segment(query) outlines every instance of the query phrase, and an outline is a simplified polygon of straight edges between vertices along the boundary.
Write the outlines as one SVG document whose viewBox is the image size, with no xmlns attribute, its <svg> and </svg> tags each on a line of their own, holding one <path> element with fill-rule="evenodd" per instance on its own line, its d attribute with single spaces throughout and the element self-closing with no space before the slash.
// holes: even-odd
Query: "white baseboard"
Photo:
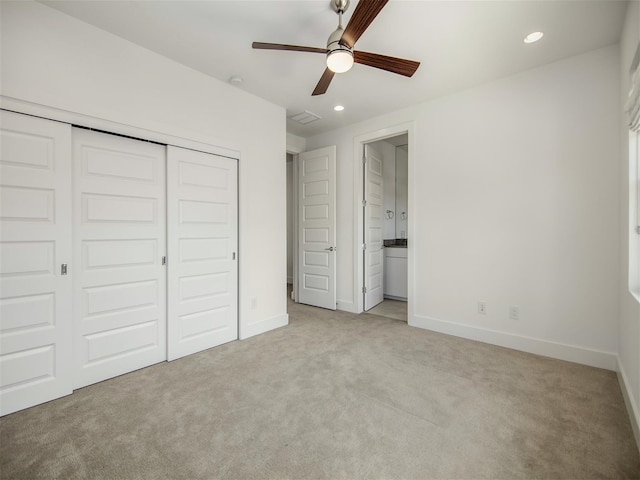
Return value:
<svg viewBox="0 0 640 480">
<path fill-rule="evenodd" d="M 618 379 L 622 392 L 624 400 L 629 416 L 638 449 L 640 452 L 640 407 L 638 404 L 638 399 L 635 399 L 623 366 L 618 355 L 617 360 L 617 373 Z"/>
<path fill-rule="evenodd" d="M 565 344 L 493 330 L 486 329 L 428 317 L 414 315 L 407 323 L 412 326 L 469 339 L 517 350 L 609 370 L 616 371 L 616 354 L 572 345 Z"/>
<path fill-rule="evenodd" d="M 357 313 L 355 307 L 354 302 L 350 301 L 337 300 L 337 310 L 345 311 L 348 312 L 353 313 Z"/>
<path fill-rule="evenodd" d="M 288 314 L 283 314 L 254 322 L 243 327 L 240 325 L 239 339 L 243 340 L 269 331 L 278 328 L 289 325 Z"/>
</svg>

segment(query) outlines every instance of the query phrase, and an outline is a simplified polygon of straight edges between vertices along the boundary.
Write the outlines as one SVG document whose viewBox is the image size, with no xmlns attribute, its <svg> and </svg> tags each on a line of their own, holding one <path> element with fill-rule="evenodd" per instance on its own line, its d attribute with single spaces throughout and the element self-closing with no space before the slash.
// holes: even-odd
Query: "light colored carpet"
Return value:
<svg viewBox="0 0 640 480">
<path fill-rule="evenodd" d="M 149 479 L 175 478 L 302 479 L 551 478 L 555 479 L 639 478 L 640 461 L 615 373 L 550 359 L 413 328 L 401 322 L 369 314 L 359 316 L 290 304 L 290 326 L 240 342 L 235 342 L 169 363 L 164 363 L 78 390 L 73 395 L 0 419 L 0 474 L 3 480 L 18 478 Z"/>
</svg>

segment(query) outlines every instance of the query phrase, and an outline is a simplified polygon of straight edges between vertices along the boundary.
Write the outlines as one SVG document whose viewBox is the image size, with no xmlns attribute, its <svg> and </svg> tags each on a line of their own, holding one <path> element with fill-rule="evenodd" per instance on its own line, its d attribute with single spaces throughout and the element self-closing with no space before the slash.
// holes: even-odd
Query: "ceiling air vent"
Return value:
<svg viewBox="0 0 640 480">
<path fill-rule="evenodd" d="M 309 111 L 305 110 L 305 111 L 295 115 L 289 117 L 290 119 L 295 121 L 303 125 L 306 125 L 320 119 L 320 116 Z"/>
</svg>

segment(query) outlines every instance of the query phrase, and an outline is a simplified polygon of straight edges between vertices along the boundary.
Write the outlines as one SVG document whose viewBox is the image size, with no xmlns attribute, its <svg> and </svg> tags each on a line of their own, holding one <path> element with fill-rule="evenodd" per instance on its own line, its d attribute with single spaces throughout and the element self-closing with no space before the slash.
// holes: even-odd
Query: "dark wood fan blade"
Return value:
<svg viewBox="0 0 640 480">
<path fill-rule="evenodd" d="M 354 62 L 365 65 L 384 70 L 409 77 L 413 75 L 420 65 L 420 62 L 393 57 L 372 53 L 360 51 L 354 51 Z"/>
<path fill-rule="evenodd" d="M 318 83 L 313 91 L 312 96 L 324 94 L 327 90 L 332 79 L 335 74 L 328 68 L 326 68 Z"/>
<path fill-rule="evenodd" d="M 360 0 L 356 7 L 352 16 L 345 29 L 341 38 L 340 43 L 351 48 L 373 21 L 378 14 L 388 2 L 388 0 Z"/>
<path fill-rule="evenodd" d="M 321 48 L 301 46 L 281 44 L 258 42 L 252 42 L 252 48 L 257 49 L 279 50 L 292 51 L 306 52 L 315 53 L 320 53 L 327 54 L 327 48 Z"/>
</svg>

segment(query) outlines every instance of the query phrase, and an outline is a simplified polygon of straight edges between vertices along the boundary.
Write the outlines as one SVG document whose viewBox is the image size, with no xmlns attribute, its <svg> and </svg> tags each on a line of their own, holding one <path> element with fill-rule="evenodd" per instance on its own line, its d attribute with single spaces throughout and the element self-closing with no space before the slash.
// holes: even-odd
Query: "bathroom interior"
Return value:
<svg viewBox="0 0 640 480">
<path fill-rule="evenodd" d="M 405 134 L 369 144 L 383 156 L 383 209 L 384 277 L 383 281 L 384 301 L 368 311 L 370 313 L 398 320 L 407 321 L 408 272 L 407 267 L 407 244 L 409 240 L 408 221 L 408 136 Z"/>
</svg>

